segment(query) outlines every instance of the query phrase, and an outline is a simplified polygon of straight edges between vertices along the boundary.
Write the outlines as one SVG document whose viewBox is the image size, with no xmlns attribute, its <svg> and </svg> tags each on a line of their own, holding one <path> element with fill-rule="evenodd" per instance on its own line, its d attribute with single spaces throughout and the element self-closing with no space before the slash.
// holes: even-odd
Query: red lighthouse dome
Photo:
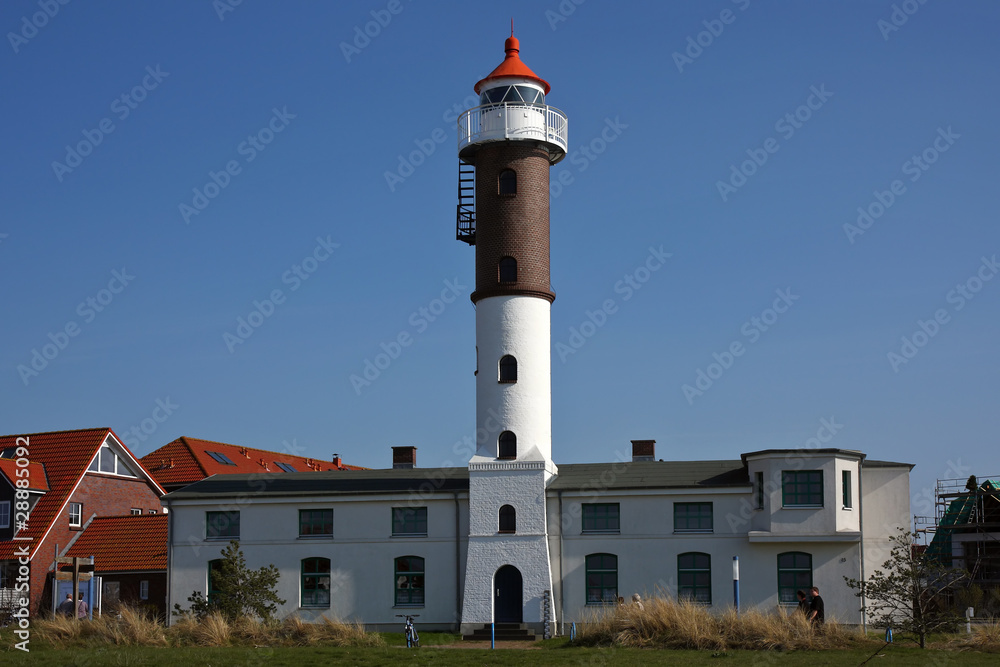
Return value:
<svg viewBox="0 0 1000 667">
<path fill-rule="evenodd" d="M 505 42 L 505 50 L 506 56 L 503 62 L 488 75 L 477 83 L 474 88 L 476 93 L 481 93 L 485 83 L 499 78 L 512 77 L 529 80 L 540 84 L 546 95 L 550 92 L 551 87 L 547 82 L 536 75 L 519 57 L 519 40 L 512 35 Z"/>
</svg>

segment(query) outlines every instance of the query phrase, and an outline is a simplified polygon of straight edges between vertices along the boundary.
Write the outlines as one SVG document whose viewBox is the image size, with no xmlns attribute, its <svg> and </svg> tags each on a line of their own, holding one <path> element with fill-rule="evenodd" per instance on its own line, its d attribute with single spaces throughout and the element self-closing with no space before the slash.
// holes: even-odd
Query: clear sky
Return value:
<svg viewBox="0 0 1000 667">
<path fill-rule="evenodd" d="M 11 0 L 0 5 L 2 106 L 0 260 L 3 289 L 0 408 L 6 434 L 110 425 L 141 456 L 183 435 L 377 467 L 390 466 L 390 445 L 417 445 L 419 467 L 465 464 L 454 445 L 475 431 L 473 249 L 454 239 L 457 170 L 455 116 L 472 105 L 472 86 L 501 62 L 512 15 L 524 62 L 553 85 L 547 101 L 568 114 L 571 152 L 552 174 L 553 453 L 557 463 L 611 461 L 630 455 L 629 439 L 656 439 L 660 459 L 731 459 L 758 449 L 824 446 L 863 450 L 870 458 L 916 463 L 911 480 L 914 512 L 926 515 L 935 478 L 1000 474 L 997 450 L 1000 299 L 997 181 L 1000 6 L 993 2 L 599 2 L 266 2 L 262 0 L 102 3 Z"/>
</svg>

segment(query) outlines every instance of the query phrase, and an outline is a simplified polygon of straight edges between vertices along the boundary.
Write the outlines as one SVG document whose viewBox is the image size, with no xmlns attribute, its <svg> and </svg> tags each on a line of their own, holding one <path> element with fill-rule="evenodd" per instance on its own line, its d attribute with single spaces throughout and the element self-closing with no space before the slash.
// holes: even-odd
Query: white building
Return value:
<svg viewBox="0 0 1000 667">
<path fill-rule="evenodd" d="M 531 545 L 544 530 L 548 556 L 542 574 L 552 576 L 550 620 L 559 624 L 587 620 L 590 611 L 631 593 L 693 598 L 718 609 L 733 606 L 732 557 L 741 560 L 741 606 L 774 609 L 781 603 L 794 605 L 796 589 L 819 586 L 829 615 L 844 622 L 862 623 L 858 602 L 842 577 L 864 578 L 888 556 L 888 536 L 909 523 L 909 464 L 867 460 L 860 452 L 832 449 L 763 451 L 743 455 L 742 460 L 704 461 L 648 461 L 652 441 L 635 441 L 636 460 L 603 464 L 563 464 L 542 495 L 518 496 L 518 507 L 537 506 L 544 510 L 544 526 L 524 525 L 519 517 L 501 533 L 499 510 L 489 518 L 489 535 L 472 536 L 471 541 L 493 537 L 500 543 L 501 563 L 476 556 L 470 546 L 470 471 L 466 468 L 410 468 L 364 471 L 215 476 L 166 496 L 170 507 L 169 604 L 185 601 L 192 591 L 209 592 L 210 565 L 230 539 L 238 539 L 251 568 L 274 563 L 282 573 L 277 593 L 287 601 L 279 615 L 297 614 L 312 621 L 322 616 L 361 620 L 373 628 L 397 626 L 396 613 L 419 613 L 421 627 L 469 630 L 480 621 L 465 621 L 470 577 L 492 582 L 502 566 L 511 566 L 522 551 L 506 547 L 520 539 Z M 543 593 L 532 596 L 526 584 L 519 601 L 525 623 L 540 631 L 545 618 Z M 497 600 L 489 611 L 504 619 Z"/>
<path fill-rule="evenodd" d="M 510 36 L 503 63 L 474 87 L 482 103 L 459 117 L 460 195 L 457 238 L 476 247 L 476 334 L 477 450 L 466 468 L 417 470 L 414 448 L 395 448 L 393 470 L 237 475 L 203 480 L 165 497 L 170 509 L 169 608 L 195 591 L 210 592 L 210 563 L 229 539 L 238 538 L 251 567 L 274 563 L 282 572 L 279 595 L 289 600 L 280 613 L 358 619 L 375 628 L 395 623 L 395 615 L 419 608 L 421 625 L 470 631 L 490 622 L 523 623 L 538 631 L 587 618 L 587 611 L 636 592 L 688 597 L 716 606 L 732 604 L 732 557 L 742 561 L 742 605 L 772 606 L 794 601 L 797 588 L 820 585 L 829 613 L 848 621 L 860 621 L 857 604 L 842 578 L 866 576 L 888 551 L 887 535 L 909 524 L 908 464 L 866 462 L 862 453 L 832 449 L 755 451 L 736 461 L 655 462 L 654 441 L 633 441 L 633 462 L 556 466 L 552 459 L 550 336 L 549 219 L 549 167 L 566 157 L 567 116 L 544 101 L 551 87 L 520 61 L 518 40 Z"/>
</svg>

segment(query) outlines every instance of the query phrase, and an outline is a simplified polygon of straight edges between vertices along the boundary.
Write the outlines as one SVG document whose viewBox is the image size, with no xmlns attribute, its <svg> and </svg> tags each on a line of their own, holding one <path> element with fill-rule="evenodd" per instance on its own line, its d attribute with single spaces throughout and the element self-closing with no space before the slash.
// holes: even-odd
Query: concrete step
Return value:
<svg viewBox="0 0 1000 667">
<path fill-rule="evenodd" d="M 538 638 L 533 631 L 527 628 L 526 624 L 510 623 L 496 623 L 493 634 L 495 641 L 534 641 Z M 474 630 L 471 634 L 463 636 L 463 639 L 467 641 L 490 641 L 491 637 L 491 632 L 490 625 L 488 624 Z"/>
</svg>

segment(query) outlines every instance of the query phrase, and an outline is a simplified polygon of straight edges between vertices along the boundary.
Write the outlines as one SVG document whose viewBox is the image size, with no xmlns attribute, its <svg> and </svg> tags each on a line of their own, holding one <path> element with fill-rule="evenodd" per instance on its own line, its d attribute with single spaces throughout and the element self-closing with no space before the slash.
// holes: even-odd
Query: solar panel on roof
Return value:
<svg viewBox="0 0 1000 667">
<path fill-rule="evenodd" d="M 285 471 L 286 472 L 297 472 L 295 468 L 289 464 L 281 462 L 275 462 L 276 466 Z"/>
</svg>

